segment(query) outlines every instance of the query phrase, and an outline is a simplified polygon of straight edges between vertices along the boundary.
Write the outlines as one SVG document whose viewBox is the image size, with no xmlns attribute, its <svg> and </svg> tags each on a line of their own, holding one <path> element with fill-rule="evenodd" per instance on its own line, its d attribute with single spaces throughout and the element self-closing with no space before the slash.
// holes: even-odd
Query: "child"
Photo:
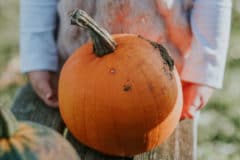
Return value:
<svg viewBox="0 0 240 160">
<path fill-rule="evenodd" d="M 178 70 L 183 84 L 184 105 L 182 119 L 194 117 L 195 113 L 206 105 L 215 88 L 221 88 L 223 79 L 226 58 L 229 38 L 232 0 L 130 0 L 103 0 L 99 1 L 93 0 L 75 0 L 71 1 L 65 0 L 43 0 L 39 1 L 21 0 L 21 37 L 20 41 L 21 57 L 21 65 L 22 71 L 28 75 L 31 85 L 39 97 L 50 107 L 58 107 L 57 90 L 57 74 L 61 65 L 74 50 L 79 47 L 88 40 L 88 36 L 81 30 L 70 25 L 69 18 L 67 13 L 73 9 L 78 8 L 83 9 L 101 25 L 111 33 L 132 33 L 139 34 L 149 39 L 163 44 L 167 49 L 175 61 Z M 59 15 L 59 25 L 57 22 L 57 15 Z M 57 38 L 56 40 L 54 34 L 57 30 Z M 61 62 L 58 62 L 60 56 Z"/>
</svg>

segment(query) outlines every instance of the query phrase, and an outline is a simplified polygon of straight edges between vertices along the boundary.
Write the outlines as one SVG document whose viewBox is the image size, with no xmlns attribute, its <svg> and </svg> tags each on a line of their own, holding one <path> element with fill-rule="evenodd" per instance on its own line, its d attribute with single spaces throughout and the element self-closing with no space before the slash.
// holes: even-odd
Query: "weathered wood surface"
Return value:
<svg viewBox="0 0 240 160">
<path fill-rule="evenodd" d="M 149 152 L 138 155 L 134 157 L 134 160 L 196 160 L 196 133 L 194 136 L 193 131 L 195 130 L 196 132 L 196 128 L 194 122 L 191 120 L 184 120 L 178 125 L 174 132 L 168 139 L 165 143 L 160 146 Z"/>
<path fill-rule="evenodd" d="M 180 123 L 170 138 L 162 145 L 149 152 L 144 153 L 136 156 L 132 158 L 126 157 L 117 157 L 107 156 L 87 147 L 84 145 L 76 141 L 73 136 L 69 132 L 67 135 L 67 139 L 70 141 L 77 151 L 82 160 L 193 160 L 196 155 L 194 147 L 196 147 L 196 135 L 193 135 L 193 130 L 196 130 L 196 126 L 193 120 L 185 120 Z M 40 123 L 55 129 L 62 134 L 64 129 L 64 124 L 60 116 L 58 109 L 53 109 L 45 105 L 37 96 L 34 92 L 29 84 L 18 90 L 15 97 L 14 102 L 12 106 L 12 110 L 16 117 L 20 120 L 29 120 Z"/>
</svg>

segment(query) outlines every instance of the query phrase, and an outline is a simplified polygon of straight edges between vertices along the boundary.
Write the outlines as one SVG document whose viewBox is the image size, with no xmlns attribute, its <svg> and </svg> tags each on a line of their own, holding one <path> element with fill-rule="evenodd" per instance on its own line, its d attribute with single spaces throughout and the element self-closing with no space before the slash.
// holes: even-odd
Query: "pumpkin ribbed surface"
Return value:
<svg viewBox="0 0 240 160">
<path fill-rule="evenodd" d="M 93 43 L 89 42 L 78 49 L 67 61 L 62 69 L 59 84 L 59 96 L 60 110 L 63 118 L 68 128 L 79 141 L 106 154 L 124 156 L 128 156 L 147 151 L 164 142 L 171 135 L 179 120 L 182 107 L 182 92 L 179 78 L 173 64 L 169 64 L 169 58 L 159 44 L 153 43 L 143 38 L 136 35 L 127 34 L 113 35 L 113 39 L 118 43 L 116 48 L 113 52 L 102 57 L 98 57 L 94 54 Z"/>
<path fill-rule="evenodd" d="M 64 139 L 57 133 L 53 131 L 53 130 L 38 124 L 29 122 L 20 122 L 17 129 L 11 137 L 5 138 L 0 138 L 0 159 L 3 160 L 79 160 L 78 155 L 68 142 Z"/>
</svg>

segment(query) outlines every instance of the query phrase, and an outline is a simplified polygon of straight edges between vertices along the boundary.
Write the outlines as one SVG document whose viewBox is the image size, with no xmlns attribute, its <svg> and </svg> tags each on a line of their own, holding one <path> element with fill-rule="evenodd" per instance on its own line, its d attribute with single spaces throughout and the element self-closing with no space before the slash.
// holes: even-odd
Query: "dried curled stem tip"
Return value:
<svg viewBox="0 0 240 160">
<path fill-rule="evenodd" d="M 74 9 L 73 11 L 69 12 L 68 13 L 69 17 L 71 18 L 71 24 L 73 25 L 77 25 L 82 28 L 86 29 L 87 27 L 81 24 L 84 23 L 83 17 L 85 16 L 85 17 L 89 15 L 85 14 L 87 13 L 83 11 L 78 9 Z M 88 18 L 90 18 L 89 16 Z"/>
<path fill-rule="evenodd" d="M 76 25 L 84 29 L 86 29 L 89 31 L 94 44 L 94 52 L 95 52 L 97 56 L 103 56 L 106 54 L 113 52 L 116 48 L 116 43 L 113 39 L 111 35 L 103 28 L 98 25 L 85 11 L 78 9 L 76 9 L 69 13 L 69 14 L 71 18 L 71 24 Z"/>
</svg>

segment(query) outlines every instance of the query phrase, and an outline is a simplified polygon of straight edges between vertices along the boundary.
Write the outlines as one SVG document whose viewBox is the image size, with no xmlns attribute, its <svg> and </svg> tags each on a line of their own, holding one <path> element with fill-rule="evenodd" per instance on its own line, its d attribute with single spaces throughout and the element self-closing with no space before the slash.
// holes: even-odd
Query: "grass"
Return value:
<svg viewBox="0 0 240 160">
<path fill-rule="evenodd" d="M 8 63 L 12 58 L 18 54 L 19 46 L 18 48 L 19 34 L 19 20 L 18 22 L 19 14 L 19 4 L 17 0 L 9 0 L 7 1 L 0 1 L 0 53 L 0 77 L 4 74 L 6 67 Z M 5 87 L 4 88 L 0 88 L 0 104 L 2 104 L 8 106 L 10 105 L 15 92 L 19 85 L 20 84 L 12 83 Z M 1 82 L 1 77 L 0 80 Z"/>
<path fill-rule="evenodd" d="M 18 5 L 19 7 L 18 1 L 14 0 L 10 0 L 6 1 L 0 1 L 0 48 L 0 74 L 2 70 L 1 70 L 6 64 L 12 56 L 16 55 L 18 52 L 18 48 L 19 26 L 19 22 L 18 20 L 19 16 L 19 12 Z"/>
<path fill-rule="evenodd" d="M 240 47 L 239 43 L 240 41 L 240 14 L 235 11 L 233 13 L 232 28 L 230 44 L 225 74 L 224 85 L 223 89 L 217 91 L 211 99 L 209 103 L 201 113 L 201 117 L 199 127 L 199 133 L 198 140 L 199 146 L 198 155 L 198 159 L 211 160 L 240 160 L 240 117 L 239 119 L 240 111 L 240 87 L 239 89 L 240 76 L 239 72 L 240 66 L 240 53 L 239 55 Z"/>
<path fill-rule="evenodd" d="M 239 86 L 240 80 L 240 53 L 239 55 L 240 47 L 239 43 L 240 41 L 240 14 L 235 11 L 233 13 L 233 18 L 231 38 L 228 57 L 226 67 L 224 86 L 223 90 L 218 90 L 211 99 L 209 103 L 201 113 L 201 118 L 199 124 L 199 131 L 198 144 L 199 142 L 198 157 L 199 160 L 240 160 L 240 100 L 239 102 L 240 95 L 240 90 Z M 18 43 L 19 28 L 18 21 L 19 14 L 18 13 L 18 0 L 9 0 L 4 2 L 0 1 L 0 73 L 0 77 L 6 71 L 6 67 L 11 59 L 17 55 L 19 50 Z M 0 103 L 6 106 L 10 106 L 17 88 L 22 84 L 14 81 L 3 88 L 0 88 Z"/>
</svg>

